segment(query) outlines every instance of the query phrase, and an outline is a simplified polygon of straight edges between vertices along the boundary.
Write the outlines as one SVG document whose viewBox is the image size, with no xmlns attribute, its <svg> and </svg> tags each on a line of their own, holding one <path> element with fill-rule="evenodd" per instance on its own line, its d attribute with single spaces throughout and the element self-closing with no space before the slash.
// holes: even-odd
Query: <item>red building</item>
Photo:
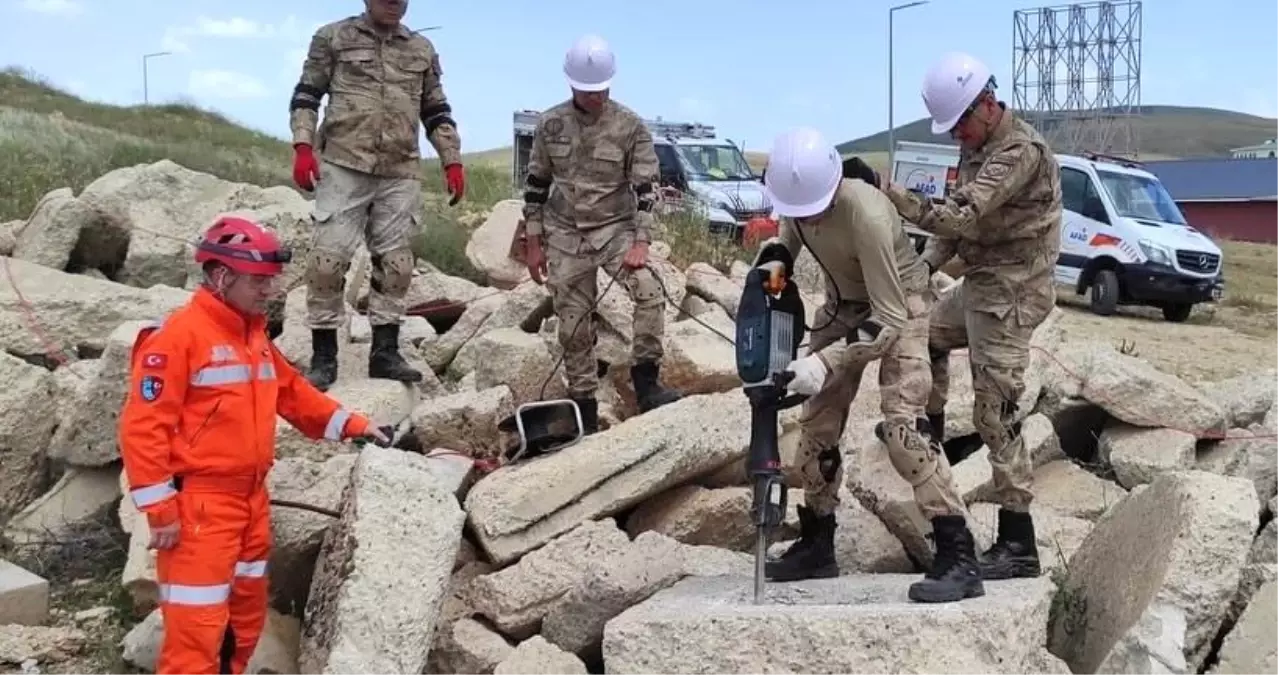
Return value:
<svg viewBox="0 0 1278 675">
<path fill-rule="evenodd" d="M 1189 224 L 1214 238 L 1263 243 L 1278 243 L 1278 158 L 1239 159 L 1228 157 L 1144 162 L 1143 168 L 1156 175 L 1178 205 Z"/>
</svg>

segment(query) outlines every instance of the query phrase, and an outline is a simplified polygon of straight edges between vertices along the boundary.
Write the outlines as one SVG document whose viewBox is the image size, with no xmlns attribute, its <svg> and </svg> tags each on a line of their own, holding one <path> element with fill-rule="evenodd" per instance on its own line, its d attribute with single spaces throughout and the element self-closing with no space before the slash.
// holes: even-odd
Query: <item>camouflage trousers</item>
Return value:
<svg viewBox="0 0 1278 675">
<path fill-rule="evenodd" d="M 422 204 L 420 183 L 417 179 L 375 176 L 323 162 L 317 186 L 313 218 L 314 229 L 311 252 L 307 260 L 307 322 L 312 329 L 337 328 L 344 318 L 346 305 L 343 296 L 346 272 L 359 245 L 362 241 L 370 252 L 372 273 L 367 314 L 372 325 L 398 324 L 405 310 L 405 300 L 415 262 L 410 243 L 420 224 Z"/>
<path fill-rule="evenodd" d="M 928 354 L 929 316 L 934 298 L 929 290 L 922 294 L 907 296 L 907 321 L 895 343 L 880 360 L 879 377 L 881 405 L 890 462 L 902 478 L 909 482 L 921 511 L 926 518 L 964 513 L 963 503 L 956 491 L 947 460 L 939 445 L 930 443 L 924 412 L 931 383 Z M 833 513 L 840 502 L 838 491 L 843 482 L 842 457 L 838 447 L 865 368 L 865 364 L 839 365 L 828 376 L 821 391 L 806 401 L 800 420 L 801 430 L 796 459 L 798 481 L 805 490 L 805 504 L 819 516 Z M 818 351 L 849 335 L 870 313 L 865 303 L 843 303 L 831 324 L 828 305 L 815 320 L 820 329 L 811 336 L 811 351 Z"/>
<path fill-rule="evenodd" d="M 1025 389 L 1024 374 L 1030 358 L 1030 340 L 1035 329 L 1047 316 L 1055 302 L 1049 276 L 1046 291 L 1040 288 L 1026 288 L 1021 301 L 1008 303 L 997 292 L 992 296 L 980 286 L 964 282 L 951 288 L 940 297 L 930 323 L 929 348 L 931 352 L 932 390 L 926 407 L 930 414 L 943 413 L 948 399 L 949 379 L 949 351 L 968 346 L 974 394 L 973 424 L 988 449 L 993 472 L 993 501 L 1010 510 L 1027 511 L 1033 498 L 1032 481 L 1033 462 L 1021 433 L 1021 424 L 1016 421 L 1019 400 Z"/>
<path fill-rule="evenodd" d="M 545 229 L 545 249 L 548 271 L 546 283 L 551 293 L 558 324 L 558 340 L 563 352 L 563 363 L 569 396 L 583 398 L 593 396 L 598 386 L 598 372 L 594 349 L 596 338 L 593 314 L 597 297 L 603 289 L 598 286 L 598 269 L 615 278 L 614 285 L 624 286 L 634 304 L 632 357 L 635 362 L 660 360 L 664 356 L 663 343 L 666 300 L 659 281 L 648 268 L 633 269 L 623 266 L 623 258 L 633 242 L 633 234 L 621 229 L 599 249 L 593 248 L 589 240 L 579 233 L 556 227 Z"/>
</svg>

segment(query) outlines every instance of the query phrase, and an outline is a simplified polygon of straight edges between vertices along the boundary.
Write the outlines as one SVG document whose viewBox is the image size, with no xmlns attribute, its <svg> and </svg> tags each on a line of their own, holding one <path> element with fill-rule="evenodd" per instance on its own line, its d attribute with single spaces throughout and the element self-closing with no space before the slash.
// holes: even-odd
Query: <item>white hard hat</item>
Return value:
<svg viewBox="0 0 1278 675">
<path fill-rule="evenodd" d="M 765 190 L 778 215 L 785 217 L 807 217 L 821 212 L 828 206 L 842 179 L 842 164 L 840 156 L 835 147 L 827 142 L 819 131 L 809 128 L 800 128 L 778 135 L 774 141 L 764 176 Z"/>
<path fill-rule="evenodd" d="M 567 52 L 564 63 L 564 72 L 572 88 L 580 91 L 593 92 L 608 89 L 615 72 L 615 58 L 607 42 L 597 35 L 587 35 L 578 39 Z"/>
<path fill-rule="evenodd" d="M 922 93 L 922 97 L 932 119 L 931 129 L 934 134 L 946 134 L 955 126 L 962 115 L 991 82 L 991 72 L 987 66 L 970 55 L 959 52 L 952 52 L 944 55 L 926 74 Z"/>
</svg>

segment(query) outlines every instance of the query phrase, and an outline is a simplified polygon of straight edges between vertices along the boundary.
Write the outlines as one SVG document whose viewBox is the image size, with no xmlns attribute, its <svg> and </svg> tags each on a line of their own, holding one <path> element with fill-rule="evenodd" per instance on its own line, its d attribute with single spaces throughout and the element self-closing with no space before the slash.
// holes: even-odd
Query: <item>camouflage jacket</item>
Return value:
<svg viewBox="0 0 1278 675">
<path fill-rule="evenodd" d="M 311 144 L 328 162 L 354 170 L 389 177 L 416 177 L 420 174 L 419 119 L 443 165 L 460 162 L 460 139 L 441 82 L 442 72 L 437 52 L 428 39 L 401 26 L 390 35 L 381 35 L 363 14 L 321 26 L 314 35 L 290 104 L 290 125 L 294 144 Z M 316 134 L 320 103 L 325 94 L 328 98 L 321 127 Z"/>
<path fill-rule="evenodd" d="M 955 189 L 943 201 L 933 202 L 893 184 L 885 190 L 903 217 L 935 235 L 925 252 L 926 259 L 937 268 L 957 254 L 966 263 L 965 284 L 977 308 L 1002 316 L 1018 305 L 1041 305 L 1052 292 L 1052 273 L 1060 248 L 1062 209 L 1059 168 L 1051 149 L 1038 132 L 1008 110 L 985 144 L 977 150 L 961 152 Z"/>
<path fill-rule="evenodd" d="M 569 100 L 543 112 L 539 118 L 532 143 L 525 186 L 523 211 L 528 236 L 542 236 L 546 226 L 574 231 L 589 240 L 593 248 L 598 249 L 621 228 L 633 228 L 636 241 L 651 241 L 656 184 L 659 177 L 658 162 L 651 134 L 640 117 L 622 104 L 609 100 L 597 117 L 578 108 Z"/>
</svg>

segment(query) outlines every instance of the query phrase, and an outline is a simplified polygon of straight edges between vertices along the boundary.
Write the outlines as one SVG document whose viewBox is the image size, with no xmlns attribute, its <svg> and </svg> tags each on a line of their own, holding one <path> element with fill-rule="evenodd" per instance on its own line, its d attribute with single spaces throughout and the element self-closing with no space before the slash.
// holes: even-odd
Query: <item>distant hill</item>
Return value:
<svg viewBox="0 0 1278 675">
<path fill-rule="evenodd" d="M 1228 155 L 1231 149 L 1259 143 L 1278 135 L 1278 119 L 1261 117 L 1243 113 L 1210 108 L 1159 105 L 1141 107 L 1141 114 L 1132 121 L 1132 129 L 1138 140 L 1139 155 L 1143 158 L 1171 157 L 1176 158 Z M 930 120 L 924 118 L 896 127 L 895 140 L 952 144 L 949 137 L 931 134 Z M 888 151 L 888 135 L 887 130 L 837 145 L 842 154 Z"/>
</svg>

